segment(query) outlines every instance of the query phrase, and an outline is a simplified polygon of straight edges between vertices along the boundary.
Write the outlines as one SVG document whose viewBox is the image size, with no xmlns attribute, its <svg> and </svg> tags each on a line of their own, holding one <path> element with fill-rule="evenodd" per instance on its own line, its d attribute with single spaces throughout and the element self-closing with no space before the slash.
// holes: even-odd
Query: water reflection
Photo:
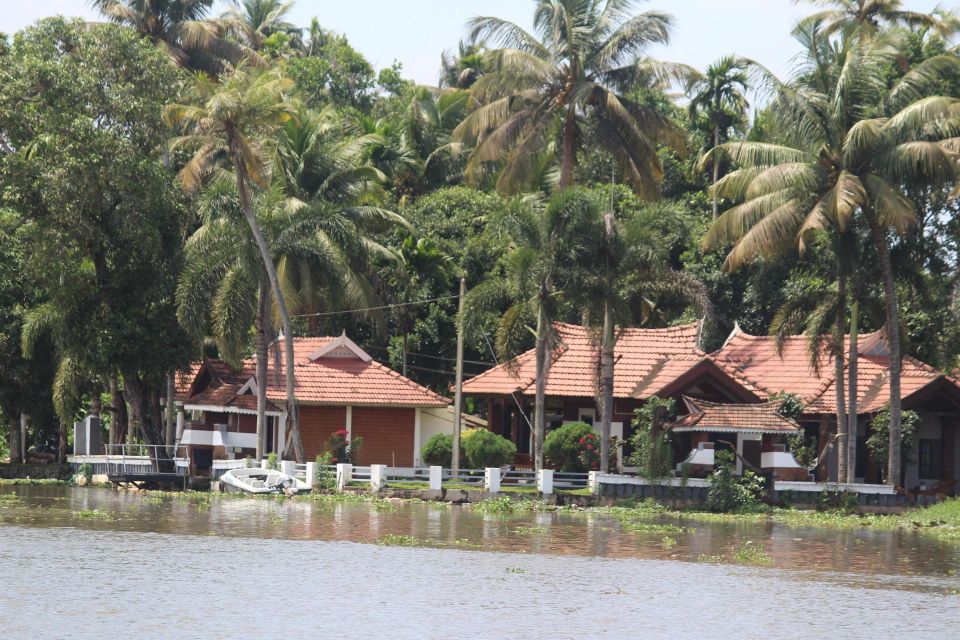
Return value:
<svg viewBox="0 0 960 640">
<path fill-rule="evenodd" d="M 95 531 L 117 531 L 257 538 L 375 542 L 387 536 L 408 536 L 422 545 L 539 554 L 694 561 L 720 557 L 729 558 L 734 550 L 749 542 L 762 545 L 778 569 L 907 576 L 955 576 L 960 566 L 960 544 L 913 532 L 814 528 L 788 528 L 769 522 L 708 523 L 684 521 L 685 531 L 625 531 L 618 520 L 599 514 L 560 512 L 536 512 L 507 517 L 480 513 L 468 507 L 404 503 L 336 503 L 283 500 L 162 497 L 94 488 L 13 486 L 0 488 L 0 519 L 2 523 L 34 527 L 67 527 Z M 16 494 L 17 500 L 4 499 L 4 495 Z"/>
</svg>

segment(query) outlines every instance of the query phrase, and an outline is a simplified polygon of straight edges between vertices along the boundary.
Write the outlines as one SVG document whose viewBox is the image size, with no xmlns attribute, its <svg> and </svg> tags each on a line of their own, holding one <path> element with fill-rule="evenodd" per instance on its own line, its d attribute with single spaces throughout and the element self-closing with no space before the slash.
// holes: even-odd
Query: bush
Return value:
<svg viewBox="0 0 960 640">
<path fill-rule="evenodd" d="M 328 440 L 328 449 L 331 455 L 331 464 L 344 463 L 348 463 L 357 464 L 363 442 L 363 438 L 356 438 L 351 442 L 348 438 L 348 433 L 344 428 L 333 433 Z"/>
<path fill-rule="evenodd" d="M 583 422 L 572 422 L 561 426 L 549 432 L 546 436 L 544 444 L 544 454 L 550 464 L 556 467 L 560 472 L 584 472 L 589 470 L 585 466 L 581 456 L 582 451 L 586 443 L 586 437 L 594 434 L 591 426 Z M 580 444 L 583 439 L 585 444 Z"/>
<path fill-rule="evenodd" d="M 669 417 L 675 415 L 675 403 L 673 399 L 662 399 L 654 395 L 635 411 L 633 422 L 634 432 L 630 441 L 634 450 L 630 460 L 633 465 L 637 467 L 641 476 L 650 481 L 656 481 L 670 476 L 673 468 L 673 453 L 669 438 L 664 426 Z"/>
<path fill-rule="evenodd" d="M 882 466 L 882 475 L 886 481 L 889 447 L 889 429 L 890 419 L 889 406 L 884 406 L 874 417 L 870 422 L 871 432 L 866 441 L 870 461 Z M 921 418 L 915 411 L 907 410 L 901 412 L 901 457 L 903 466 L 912 461 L 913 448 L 913 438 L 921 423 Z"/>
<path fill-rule="evenodd" d="M 441 434 L 436 434 L 427 441 L 421 450 L 421 458 L 424 464 L 431 466 L 436 465 L 449 469 L 452 465 L 452 452 L 453 444 L 451 435 Z"/>
<path fill-rule="evenodd" d="M 463 450 L 467 461 L 471 468 L 501 467 L 512 462 L 516 453 L 516 446 L 509 440 L 484 429 L 479 429 L 462 440 Z"/>
<path fill-rule="evenodd" d="M 763 480 L 747 469 L 741 477 L 737 477 L 734 472 L 735 467 L 733 454 L 726 450 L 717 450 L 715 454 L 716 458 L 716 470 L 708 476 L 710 485 L 704 506 L 707 510 L 717 512 L 729 512 L 757 506 L 764 490 Z"/>
</svg>

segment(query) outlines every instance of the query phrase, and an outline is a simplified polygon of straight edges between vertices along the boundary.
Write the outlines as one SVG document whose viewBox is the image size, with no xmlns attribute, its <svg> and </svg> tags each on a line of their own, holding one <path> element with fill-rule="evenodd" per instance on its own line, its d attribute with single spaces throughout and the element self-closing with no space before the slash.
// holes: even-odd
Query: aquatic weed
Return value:
<svg viewBox="0 0 960 640">
<path fill-rule="evenodd" d="M 733 558 L 734 561 L 741 564 L 757 564 L 768 565 L 773 563 L 773 559 L 766 551 L 763 545 L 749 540 L 734 551 Z"/>
<path fill-rule="evenodd" d="M 504 570 L 508 573 L 519 574 L 523 574 L 527 573 L 527 570 L 520 567 L 509 566 Z"/>
<path fill-rule="evenodd" d="M 85 519 L 114 520 L 116 519 L 116 515 L 112 513 L 103 511 L 99 509 L 95 509 L 91 510 L 87 509 L 88 510 L 78 510 L 72 511 L 72 516 L 78 518 Z"/>
<path fill-rule="evenodd" d="M 377 545 L 392 546 L 420 546 L 424 542 L 413 536 L 400 534 L 388 534 L 383 536 L 376 541 Z"/>
<path fill-rule="evenodd" d="M 516 527 L 513 531 L 518 534 L 523 535 L 541 535 L 546 534 L 548 528 L 541 526 L 519 526 L 521 527 Z"/>
</svg>

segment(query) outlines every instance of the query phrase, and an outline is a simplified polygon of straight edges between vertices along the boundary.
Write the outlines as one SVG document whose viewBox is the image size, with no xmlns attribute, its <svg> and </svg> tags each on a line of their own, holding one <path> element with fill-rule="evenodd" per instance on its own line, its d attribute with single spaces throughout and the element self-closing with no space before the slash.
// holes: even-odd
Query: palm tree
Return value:
<svg viewBox="0 0 960 640">
<path fill-rule="evenodd" d="M 264 66 L 264 61 L 256 52 L 227 36 L 233 24 L 227 19 L 213 20 L 206 18 L 215 0 L 89 0 L 89 4 L 113 22 L 133 29 L 150 40 L 168 54 L 176 63 L 185 68 L 219 75 L 223 70 L 222 59 L 234 64 L 244 61 L 255 66 Z"/>
<path fill-rule="evenodd" d="M 539 155 L 557 153 L 552 140 L 559 140 L 560 188 L 572 185 L 578 147 L 589 137 L 591 144 L 613 155 L 628 183 L 642 196 L 655 197 L 663 172 L 656 153 L 658 143 L 683 144 L 683 134 L 675 124 L 655 110 L 627 97 L 624 92 L 666 77 L 685 76 L 691 69 L 639 58 L 650 45 L 667 43 L 672 18 L 667 14 L 653 11 L 629 16 L 632 0 L 537 0 L 534 16 L 534 36 L 512 22 L 493 17 L 477 17 L 470 21 L 471 40 L 501 47 L 487 51 L 487 72 L 472 85 L 471 92 L 479 105 L 457 128 L 454 134 L 461 140 L 476 144 L 467 167 L 467 179 L 477 182 L 490 167 L 502 163 L 497 188 L 512 194 L 527 185 L 535 174 Z"/>
<path fill-rule="evenodd" d="M 805 30 L 816 24 L 820 24 L 824 35 L 842 34 L 871 37 L 881 32 L 885 27 L 902 26 L 913 28 L 933 28 L 946 37 L 956 32 L 956 23 L 950 13 L 924 13 L 904 10 L 902 0 L 805 0 L 809 3 L 826 8 L 804 18 L 798 23 L 797 30 Z"/>
<path fill-rule="evenodd" d="M 716 147 L 727 140 L 730 128 L 743 123 L 749 105 L 743 93 L 747 89 L 748 81 L 745 62 L 733 56 L 725 56 L 708 67 L 705 74 L 692 82 L 687 91 L 691 97 L 688 107 L 691 120 L 695 121 L 698 115 L 704 116 L 712 128 L 712 147 Z M 712 185 L 718 182 L 721 158 L 716 154 L 713 159 L 712 176 Z M 713 196 L 713 219 L 718 217 L 718 199 L 715 190 Z"/>
<path fill-rule="evenodd" d="M 233 0 L 234 7 L 223 16 L 235 27 L 237 32 L 248 44 L 253 50 L 260 50 L 263 46 L 266 39 L 275 33 L 281 33 L 298 37 L 302 31 L 286 19 L 294 4 L 292 0 L 285 2 L 281 0 Z"/>
<path fill-rule="evenodd" d="M 467 43 L 461 40 L 458 44 L 457 56 L 446 50 L 441 55 L 441 73 L 439 85 L 442 88 L 468 89 L 487 71 L 483 43 Z"/>
<path fill-rule="evenodd" d="M 775 109 L 784 143 L 738 142 L 724 144 L 707 154 L 722 153 L 742 168 L 725 176 L 716 186 L 719 195 L 740 203 L 717 218 L 704 241 L 706 248 L 733 242 L 725 263 L 732 270 L 756 256 L 779 254 L 796 246 L 803 249 L 810 233 L 819 230 L 843 232 L 858 221 L 866 227 L 877 255 L 884 288 L 887 339 L 890 352 L 890 383 L 891 439 L 888 481 L 896 484 L 900 471 L 900 326 L 894 273 L 889 250 L 888 231 L 902 233 L 915 221 L 915 205 L 903 194 L 903 184 L 951 184 L 957 178 L 960 123 L 960 103 L 956 99 L 926 95 L 945 73 L 958 71 L 960 61 L 952 56 L 935 56 L 912 68 L 888 89 L 886 75 L 897 58 L 898 50 L 885 36 L 859 41 L 850 48 L 827 45 L 823 34 L 808 32 L 808 62 L 801 70 L 801 83 L 784 84 L 754 63 L 776 96 Z M 878 109 L 889 116 L 875 117 Z"/>
<path fill-rule="evenodd" d="M 553 326 L 562 301 L 560 286 L 571 269 L 582 261 L 586 248 L 583 242 L 589 229 L 590 197 L 577 190 L 565 190 L 556 193 L 544 207 L 528 200 L 514 201 L 492 224 L 493 232 L 504 237 L 510 244 L 510 250 L 503 258 L 503 278 L 490 278 L 481 283 L 468 294 L 463 320 L 469 331 L 481 320 L 482 310 L 507 306 L 498 323 L 495 340 L 496 351 L 502 359 L 511 362 L 528 347 L 529 335 L 534 335 L 535 367 L 534 434 L 534 460 L 536 470 L 542 469 L 544 461 L 543 446 L 545 434 L 545 393 L 553 352 L 559 345 Z"/>
<path fill-rule="evenodd" d="M 574 271 L 570 295 L 582 307 L 585 324 L 597 335 L 600 356 L 597 380 L 601 443 L 601 471 L 608 472 L 610 452 L 610 431 L 613 413 L 615 351 L 618 334 L 617 326 L 647 324 L 654 314 L 657 298 L 663 296 L 680 298 L 690 303 L 700 315 L 708 313 L 710 305 L 705 286 L 690 275 L 669 268 L 665 249 L 652 231 L 654 220 L 676 218 L 675 205 L 665 202 L 652 205 L 625 219 L 614 211 L 614 202 L 604 202 L 601 196 L 593 196 L 588 214 L 591 226 L 586 238 L 589 245 L 581 263 Z"/>
<path fill-rule="evenodd" d="M 295 402 L 294 387 L 293 335 L 286 301 L 269 248 L 258 223 L 251 199 L 251 186 L 268 187 L 268 167 L 266 160 L 278 129 L 295 110 L 288 96 L 293 82 L 274 71 L 252 72 L 242 65 L 219 84 L 197 75 L 195 87 L 198 106 L 171 104 L 165 108 L 164 118 L 168 125 L 185 134 L 171 141 L 171 149 L 192 148 L 196 151 L 180 172 L 180 180 L 187 190 L 194 191 L 200 187 L 204 179 L 224 161 L 232 166 L 241 208 L 259 250 L 282 321 L 285 350 L 287 405 L 295 457 L 298 462 L 303 462 L 305 457 Z"/>
</svg>

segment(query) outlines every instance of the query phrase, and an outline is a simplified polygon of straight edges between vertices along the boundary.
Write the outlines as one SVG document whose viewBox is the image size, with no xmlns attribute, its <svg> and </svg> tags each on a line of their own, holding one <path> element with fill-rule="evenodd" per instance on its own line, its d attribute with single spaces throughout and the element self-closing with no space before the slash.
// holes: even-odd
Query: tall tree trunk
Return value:
<svg viewBox="0 0 960 640">
<path fill-rule="evenodd" d="M 171 455 L 175 454 L 174 448 L 176 437 L 176 410 L 175 399 L 176 369 L 171 369 L 167 376 L 165 398 L 165 441 L 168 451 Z"/>
<path fill-rule="evenodd" d="M 20 423 L 19 416 L 15 415 L 11 415 L 9 419 L 9 434 L 8 441 L 10 452 L 10 463 L 22 463 L 20 437 Z"/>
<path fill-rule="evenodd" d="M 720 126 L 715 124 L 714 129 L 714 137 L 713 172 L 712 181 L 713 187 L 712 208 L 713 218 L 715 221 L 718 217 L 718 197 L 715 188 L 719 178 L 719 155 L 716 150 L 720 143 Z"/>
<path fill-rule="evenodd" d="M 543 448 L 545 436 L 545 389 L 550 366 L 551 354 L 549 335 L 552 330 L 552 326 L 546 312 L 545 304 L 542 300 L 538 312 L 537 330 L 535 350 L 536 366 L 535 387 L 534 424 L 534 464 L 536 472 L 544 468 L 544 455 Z"/>
<path fill-rule="evenodd" d="M 127 423 L 128 421 L 125 401 L 119 387 L 119 383 L 116 375 L 112 375 L 109 380 L 109 385 L 111 397 L 111 422 L 108 437 L 108 444 L 112 445 L 121 444 L 125 437 L 128 427 Z"/>
<path fill-rule="evenodd" d="M 859 357 L 858 340 L 859 304 L 855 289 L 850 308 L 850 326 L 848 368 L 848 410 L 849 432 L 848 445 L 847 482 L 852 483 L 856 481 L 857 438 L 858 434 L 858 361 Z"/>
<path fill-rule="evenodd" d="M 261 281 L 259 288 L 256 321 L 256 363 L 257 401 L 256 448 L 256 460 L 262 460 L 266 454 L 265 440 L 267 428 L 266 417 L 266 395 L 268 384 L 268 372 L 269 348 L 267 333 L 267 324 L 269 320 L 269 286 Z"/>
<path fill-rule="evenodd" d="M 883 281 L 886 317 L 886 331 L 889 350 L 890 399 L 889 452 L 886 482 L 890 485 L 899 485 L 901 472 L 901 355 L 898 302 L 892 264 L 886 234 L 871 214 L 868 219 L 872 240 L 878 255 Z"/>
<path fill-rule="evenodd" d="M 67 437 L 69 428 L 69 424 L 62 420 L 59 423 L 58 433 L 57 462 L 61 464 L 65 463 L 67 458 Z"/>
<path fill-rule="evenodd" d="M 572 101 L 567 104 L 567 112 L 563 132 L 562 147 L 561 170 L 559 186 L 562 188 L 567 187 L 573 184 L 573 169 L 575 160 L 574 153 L 575 117 L 575 108 Z"/>
<path fill-rule="evenodd" d="M 601 342 L 600 367 L 600 411 L 601 415 L 600 428 L 601 450 L 600 470 L 604 473 L 609 473 L 610 443 L 610 435 L 613 412 L 614 368 L 614 358 L 615 340 L 613 320 L 609 302 L 605 300 Z"/>
<path fill-rule="evenodd" d="M 838 298 L 836 314 L 833 344 L 833 357 L 835 369 L 836 414 L 837 426 L 837 482 L 845 482 L 847 475 L 847 451 L 848 423 L 846 409 L 845 387 L 844 345 L 846 305 L 846 277 L 842 265 L 839 265 L 837 281 L 837 294 Z"/>
<path fill-rule="evenodd" d="M 304 463 L 306 458 L 300 430 L 295 395 L 295 370 L 293 340 L 290 318 L 285 298 L 280 286 L 277 271 L 253 210 L 248 189 L 246 168 L 242 159 L 243 153 L 236 140 L 231 140 L 231 151 L 241 207 L 259 249 L 281 317 L 284 334 L 287 407 L 287 412 L 295 458 L 298 463 Z"/>
</svg>

